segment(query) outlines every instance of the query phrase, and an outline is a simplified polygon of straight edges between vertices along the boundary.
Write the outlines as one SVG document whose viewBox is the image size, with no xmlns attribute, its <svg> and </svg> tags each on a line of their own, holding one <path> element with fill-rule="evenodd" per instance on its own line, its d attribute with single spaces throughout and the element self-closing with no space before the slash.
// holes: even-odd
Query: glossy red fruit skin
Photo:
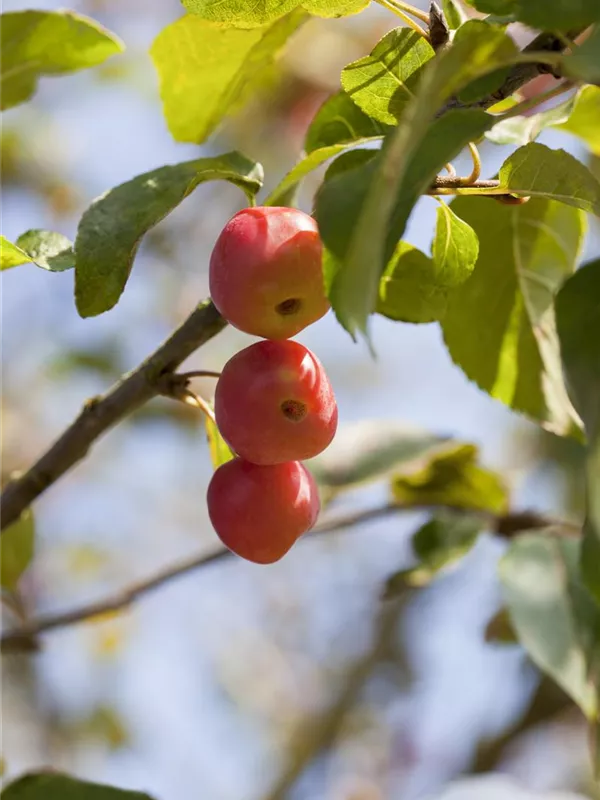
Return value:
<svg viewBox="0 0 600 800">
<path fill-rule="evenodd" d="M 318 491 L 313 477 L 300 462 L 292 462 L 271 466 L 260 466 L 237 458 L 222 465 L 214 474 L 209 485 L 207 499 L 209 515 L 214 528 L 220 539 L 231 551 L 245 559 L 260 564 L 269 564 L 279 560 L 286 554 L 298 538 L 315 524 L 320 510 Z"/>
<path fill-rule="evenodd" d="M 277 207 L 254 207 L 241 210 L 225 225 L 214 247 L 210 261 L 209 280 L 211 297 L 219 312 L 235 327 L 247 333 L 269 339 L 285 339 L 293 336 L 323 316 L 330 307 L 324 291 L 322 268 L 322 245 L 315 219 L 296 209 Z"/>
<path fill-rule="evenodd" d="M 336 400 L 323 366 L 312 352 L 297 342 L 285 340 L 281 341 L 260 341 L 237 353 L 227 362 L 218 381 L 215 396 L 215 415 L 219 430 L 234 452 L 241 457 L 256 464 L 269 465 L 311 458 L 324 450 L 334 437 L 337 427 L 338 413 Z"/>
</svg>

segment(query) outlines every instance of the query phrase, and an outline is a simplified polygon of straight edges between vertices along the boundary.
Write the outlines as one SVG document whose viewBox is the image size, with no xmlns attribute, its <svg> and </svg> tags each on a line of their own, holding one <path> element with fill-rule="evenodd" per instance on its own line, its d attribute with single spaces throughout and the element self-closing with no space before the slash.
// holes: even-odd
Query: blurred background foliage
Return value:
<svg viewBox="0 0 600 800">
<path fill-rule="evenodd" d="M 127 611 L 45 635 L 40 653 L 3 656 L 3 764 L 6 778 L 41 764 L 123 787 L 142 788 L 164 800 L 267 798 L 370 800 L 422 798 L 461 774 L 504 771 L 530 790 L 572 789 L 595 798 L 589 773 L 582 716 L 555 685 L 540 676 L 502 626 L 496 565 L 506 543 L 488 534 L 430 585 L 381 600 L 389 576 L 414 564 L 410 537 L 428 518 L 416 512 L 372 521 L 346 532 L 305 539 L 275 566 L 259 567 L 232 559 L 201 569 L 147 597 Z M 148 47 L 160 30 L 183 12 L 177 0 L 72 0 L 70 7 L 100 21 L 126 41 L 127 51 L 99 68 L 56 80 L 43 79 L 33 101 L 4 115 L 2 142 L 4 233 L 12 241 L 27 228 L 50 228 L 73 238 L 79 216 L 93 198 L 125 179 L 165 163 L 238 149 L 265 166 L 268 191 L 298 158 L 307 126 L 322 101 L 339 86 L 340 67 L 366 54 L 395 21 L 380 8 L 339 21 L 314 19 L 300 30 L 253 100 L 202 147 L 174 144 L 165 127 Z M 27 265 L 3 274 L 3 479 L 29 465 L 89 399 L 141 360 L 207 293 L 207 258 L 222 225 L 243 203 L 239 190 L 219 182 L 204 185 L 145 238 L 121 304 L 102 317 L 83 320 L 75 313 L 71 273 L 49 273 Z M 181 557 L 217 546 L 203 498 L 212 471 L 203 420 L 194 408 L 157 399 L 96 445 L 90 458 L 44 495 L 36 506 L 36 554 L 20 588 L 28 613 L 64 609 L 108 594 Z M 548 435 L 477 390 L 448 360 L 437 325 L 410 326 L 378 318 L 373 327 L 377 359 L 350 340 L 330 315 L 298 337 L 322 359 L 339 397 L 342 431 L 365 419 L 385 436 L 398 423 L 479 445 L 484 464 L 503 473 L 515 508 L 532 508 L 577 521 L 582 514 L 582 451 L 577 442 Z M 249 338 L 229 328 L 190 359 L 190 369 L 218 369 Z M 342 512 L 386 502 L 388 489 L 382 480 L 331 498 L 331 507 Z M 407 239 L 427 250 L 436 203 L 424 197 L 411 220 Z M 509 150 L 483 144 L 486 171 L 491 175 Z M 576 140 L 551 130 L 540 139 L 583 155 Z M 306 180 L 301 205 L 309 211 L 319 172 Z M 598 254 L 598 229 L 591 227 L 586 254 Z M 27 8 L 20 0 L 4 0 L 4 11 Z M 198 391 L 210 397 L 212 381 L 199 382 Z M 55 9 L 55 2 L 39 0 L 35 7 Z M 5 607 L 4 625 L 18 621 Z"/>
</svg>

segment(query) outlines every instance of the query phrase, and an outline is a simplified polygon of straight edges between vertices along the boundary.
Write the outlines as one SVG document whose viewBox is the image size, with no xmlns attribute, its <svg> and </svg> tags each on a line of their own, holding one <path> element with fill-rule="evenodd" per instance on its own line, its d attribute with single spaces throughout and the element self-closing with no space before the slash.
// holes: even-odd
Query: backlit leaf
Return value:
<svg viewBox="0 0 600 800">
<path fill-rule="evenodd" d="M 205 428 L 208 442 L 212 465 L 215 470 L 221 465 L 234 458 L 234 454 L 229 447 L 223 438 L 216 424 L 205 414 Z"/>
<path fill-rule="evenodd" d="M 452 358 L 479 387 L 511 407 L 538 419 L 546 427 L 562 435 L 571 432 L 578 419 L 567 396 L 561 374 L 559 349 L 554 320 L 553 301 L 562 281 L 572 273 L 582 245 L 585 228 L 585 217 L 579 210 L 551 201 L 536 198 L 523 206 L 491 205 L 493 201 L 475 197 L 460 197 L 451 204 L 459 216 L 472 226 L 479 238 L 480 250 L 478 262 L 470 279 L 452 293 L 442 325 L 445 342 Z"/>
<path fill-rule="evenodd" d="M 472 445 L 456 443 L 436 454 L 421 468 L 415 472 L 406 474 L 400 473 L 395 475 L 392 481 L 392 492 L 395 502 L 403 506 L 446 506 L 457 508 L 483 510 L 501 514 L 506 510 L 508 503 L 508 493 L 503 481 L 498 474 L 479 465 L 477 448 Z"/>
<path fill-rule="evenodd" d="M 32 260 L 30 256 L 3 236 L 0 236 L 0 270 L 6 270 L 25 263 L 30 263 Z"/>
<path fill-rule="evenodd" d="M 10 108 L 26 101 L 35 93 L 38 79 L 43 76 L 54 76 L 98 65 L 124 49 L 124 45 L 116 36 L 88 17 L 69 11 L 27 11 L 5 12 L 1 17 L 1 110 Z"/>
<path fill-rule="evenodd" d="M 377 312 L 393 320 L 415 323 L 428 323 L 441 319 L 445 313 L 450 289 L 438 279 L 438 272 L 432 259 L 409 243 L 400 241 L 379 283 L 379 296 L 376 308 Z"/>
<path fill-rule="evenodd" d="M 224 23 L 237 28 L 253 28 L 276 20 L 295 9 L 304 9 L 311 14 L 322 17 L 338 17 L 358 13 L 368 5 L 368 0 L 305 0 L 300 7 L 297 0 L 264 0 L 260 4 L 250 3 L 245 0 L 182 0 L 184 7 L 191 13 L 203 19 L 220 24 Z"/>
<path fill-rule="evenodd" d="M 193 15 L 186 15 L 162 30 L 151 47 L 151 55 L 158 73 L 163 110 L 170 132 L 177 141 L 200 143 L 212 133 L 224 117 L 240 106 L 252 93 L 254 84 L 273 63 L 274 59 L 291 34 L 296 30 L 306 16 L 300 12 L 294 12 L 277 21 L 247 30 L 219 25 Z"/>
<path fill-rule="evenodd" d="M 305 142 L 305 149 L 307 153 L 329 146 L 339 144 L 348 144 L 359 140 L 380 138 L 390 131 L 390 127 L 374 120 L 362 111 L 350 98 L 345 92 L 338 92 L 326 100 L 316 113 L 307 132 Z"/>
<path fill-rule="evenodd" d="M 346 66 L 341 73 L 341 84 L 346 93 L 361 110 L 378 121 L 390 125 L 397 123 L 409 101 L 413 98 L 423 66 L 434 56 L 434 50 L 426 40 L 415 32 L 405 27 L 393 29 L 384 36 L 369 55 Z"/>
<path fill-rule="evenodd" d="M 212 158 L 204 158 L 162 167 L 139 176 L 110 190 L 93 202 L 83 215 L 79 224 L 75 246 L 76 258 L 76 278 L 75 285 L 77 309 L 82 317 L 94 316 L 108 310 L 116 304 L 127 282 L 139 242 L 143 235 L 167 215 L 201 183 L 210 180 L 226 180 L 240 187 L 250 199 L 262 186 L 262 166 L 235 152 Z"/>
<path fill-rule="evenodd" d="M 594 154 L 600 155 L 600 88 L 596 86 L 584 86 L 575 97 L 573 110 L 567 119 L 561 124 L 556 124 L 557 129 L 570 133 L 584 140 Z"/>
<path fill-rule="evenodd" d="M 500 189 L 519 195 L 551 199 L 577 207 L 600 216 L 600 183 L 596 180 L 587 167 L 562 149 L 554 150 L 538 143 L 530 143 L 514 152 L 503 164 L 499 173 Z"/>
</svg>

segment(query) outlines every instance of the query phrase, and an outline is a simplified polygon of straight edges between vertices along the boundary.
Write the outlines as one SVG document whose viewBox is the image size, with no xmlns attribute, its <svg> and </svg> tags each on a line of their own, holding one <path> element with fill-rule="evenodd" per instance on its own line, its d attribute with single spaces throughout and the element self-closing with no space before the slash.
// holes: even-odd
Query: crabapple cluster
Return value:
<svg viewBox="0 0 600 800">
<path fill-rule="evenodd" d="M 323 366 L 310 350 L 289 338 L 323 316 L 329 308 L 323 285 L 321 242 L 315 220 L 297 209 L 277 207 L 253 207 L 238 212 L 223 228 L 211 255 L 209 276 L 211 297 L 219 312 L 236 328 L 264 339 L 235 354 L 226 364 L 216 386 L 215 415 L 219 431 L 237 457 L 216 469 L 208 489 L 207 504 L 213 526 L 226 547 L 249 561 L 266 564 L 279 560 L 301 535 L 313 527 L 320 509 L 317 485 L 301 461 L 317 455 L 327 447 L 335 435 L 338 414 L 336 400 Z"/>
</svg>

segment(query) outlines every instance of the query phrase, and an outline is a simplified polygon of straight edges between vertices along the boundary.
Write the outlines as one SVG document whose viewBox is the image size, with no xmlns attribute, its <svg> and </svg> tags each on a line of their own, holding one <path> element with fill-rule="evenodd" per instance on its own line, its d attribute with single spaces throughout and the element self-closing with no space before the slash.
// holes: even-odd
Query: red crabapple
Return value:
<svg viewBox="0 0 600 800">
<path fill-rule="evenodd" d="M 320 508 L 318 491 L 312 476 L 302 464 L 296 461 L 270 466 L 260 466 L 237 458 L 224 464 L 214 473 L 208 489 L 207 500 L 209 515 L 216 532 L 222 541 L 232 552 L 252 562 L 263 564 L 273 563 L 283 557 L 299 537 L 315 524 Z"/>
<path fill-rule="evenodd" d="M 322 271 L 322 245 L 315 220 L 303 212 L 295 209 L 281 207 L 255 207 L 242 209 L 223 228 L 211 255 L 209 276 L 211 297 L 219 312 L 235 327 L 247 333 L 270 339 L 285 339 L 293 336 L 323 316 L 329 310 L 329 303 L 325 295 Z"/>
<path fill-rule="evenodd" d="M 216 387 L 215 400 L 216 421 L 222 435 L 236 454 L 253 463 L 267 465 L 311 458 L 325 449 L 332 440 L 336 430 L 338 415 L 334 394 L 324 369 L 314 354 L 301 344 L 290 340 L 276 341 L 265 340 L 252 345 L 234 355 L 225 365 Z"/>
</svg>

